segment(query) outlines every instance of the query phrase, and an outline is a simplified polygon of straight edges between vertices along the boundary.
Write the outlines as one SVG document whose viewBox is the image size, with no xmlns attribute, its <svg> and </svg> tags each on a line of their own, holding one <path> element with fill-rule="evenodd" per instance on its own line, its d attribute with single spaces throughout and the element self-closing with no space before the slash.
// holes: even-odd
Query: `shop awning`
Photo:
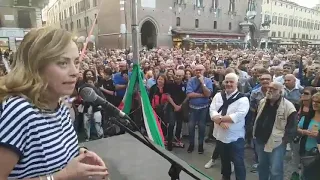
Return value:
<svg viewBox="0 0 320 180">
<path fill-rule="evenodd" d="M 184 29 L 180 28 L 182 29 L 178 28 L 180 29 L 172 29 L 172 33 L 176 34 L 180 34 L 195 35 L 200 35 L 217 36 L 221 36 L 225 37 L 226 36 L 239 37 L 243 37 L 246 35 L 242 33 L 232 33 L 224 32 L 210 31 L 198 29 L 199 30 L 188 29 L 182 28 Z"/>
<path fill-rule="evenodd" d="M 182 40 L 185 41 L 186 41 L 194 43 L 195 45 L 208 44 L 206 45 L 213 44 L 211 45 L 216 44 L 223 44 L 232 45 L 241 44 L 245 44 L 245 42 L 243 40 L 239 39 L 228 39 L 212 38 L 186 38 Z"/>
</svg>

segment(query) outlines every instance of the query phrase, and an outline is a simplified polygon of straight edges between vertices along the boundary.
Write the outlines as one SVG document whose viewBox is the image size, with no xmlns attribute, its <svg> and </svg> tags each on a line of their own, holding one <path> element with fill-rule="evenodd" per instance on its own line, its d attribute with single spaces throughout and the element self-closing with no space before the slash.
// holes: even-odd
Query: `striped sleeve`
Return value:
<svg viewBox="0 0 320 180">
<path fill-rule="evenodd" d="M 2 108 L 0 118 L 0 145 L 13 151 L 18 155 L 20 159 L 23 157 L 23 151 L 26 145 L 28 132 L 28 118 L 33 112 L 30 104 L 24 99 L 20 97 L 13 97 L 1 103 Z"/>
</svg>

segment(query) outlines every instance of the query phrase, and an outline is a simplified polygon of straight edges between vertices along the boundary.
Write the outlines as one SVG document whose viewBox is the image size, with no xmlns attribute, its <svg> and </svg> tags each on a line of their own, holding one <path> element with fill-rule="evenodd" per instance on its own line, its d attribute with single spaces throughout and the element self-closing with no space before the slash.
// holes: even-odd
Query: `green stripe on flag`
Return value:
<svg viewBox="0 0 320 180">
<path fill-rule="evenodd" d="M 149 98 L 142 78 L 143 78 L 143 74 L 138 65 L 135 65 L 137 66 L 133 68 L 139 69 L 139 74 L 138 79 L 141 96 L 141 101 L 143 105 L 143 112 L 146 118 L 151 135 L 154 142 L 156 144 L 162 147 L 164 147 L 164 143 L 163 142 L 162 137 L 160 134 L 156 120 L 154 116 L 153 110 L 151 106 Z"/>
<path fill-rule="evenodd" d="M 134 68 L 131 75 L 129 82 L 128 89 L 127 87 L 126 93 L 124 99 L 124 107 L 123 112 L 126 112 L 124 113 L 129 114 L 131 109 L 132 103 L 132 98 L 134 94 L 134 89 L 137 79 L 138 70 L 140 69 Z"/>
</svg>

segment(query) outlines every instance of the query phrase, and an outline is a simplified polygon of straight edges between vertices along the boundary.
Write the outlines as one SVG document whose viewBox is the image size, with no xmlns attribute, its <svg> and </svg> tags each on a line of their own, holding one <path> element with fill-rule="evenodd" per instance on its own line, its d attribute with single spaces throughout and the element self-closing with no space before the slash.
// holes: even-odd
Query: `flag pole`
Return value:
<svg viewBox="0 0 320 180">
<path fill-rule="evenodd" d="M 131 14 L 132 19 L 131 24 L 132 37 L 132 41 L 133 59 L 133 64 L 138 64 L 139 62 L 139 58 L 138 60 L 139 54 L 139 45 L 138 41 L 139 29 L 137 14 L 137 0 L 131 0 L 131 6 L 132 16 Z"/>
</svg>

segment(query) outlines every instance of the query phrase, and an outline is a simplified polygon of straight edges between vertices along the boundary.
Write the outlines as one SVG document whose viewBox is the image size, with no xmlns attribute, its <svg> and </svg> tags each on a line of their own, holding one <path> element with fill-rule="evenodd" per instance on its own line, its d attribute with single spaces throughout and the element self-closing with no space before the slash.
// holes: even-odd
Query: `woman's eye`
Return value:
<svg viewBox="0 0 320 180">
<path fill-rule="evenodd" d="M 63 66 L 65 66 L 69 63 L 65 62 L 58 62 L 58 65 Z"/>
</svg>

